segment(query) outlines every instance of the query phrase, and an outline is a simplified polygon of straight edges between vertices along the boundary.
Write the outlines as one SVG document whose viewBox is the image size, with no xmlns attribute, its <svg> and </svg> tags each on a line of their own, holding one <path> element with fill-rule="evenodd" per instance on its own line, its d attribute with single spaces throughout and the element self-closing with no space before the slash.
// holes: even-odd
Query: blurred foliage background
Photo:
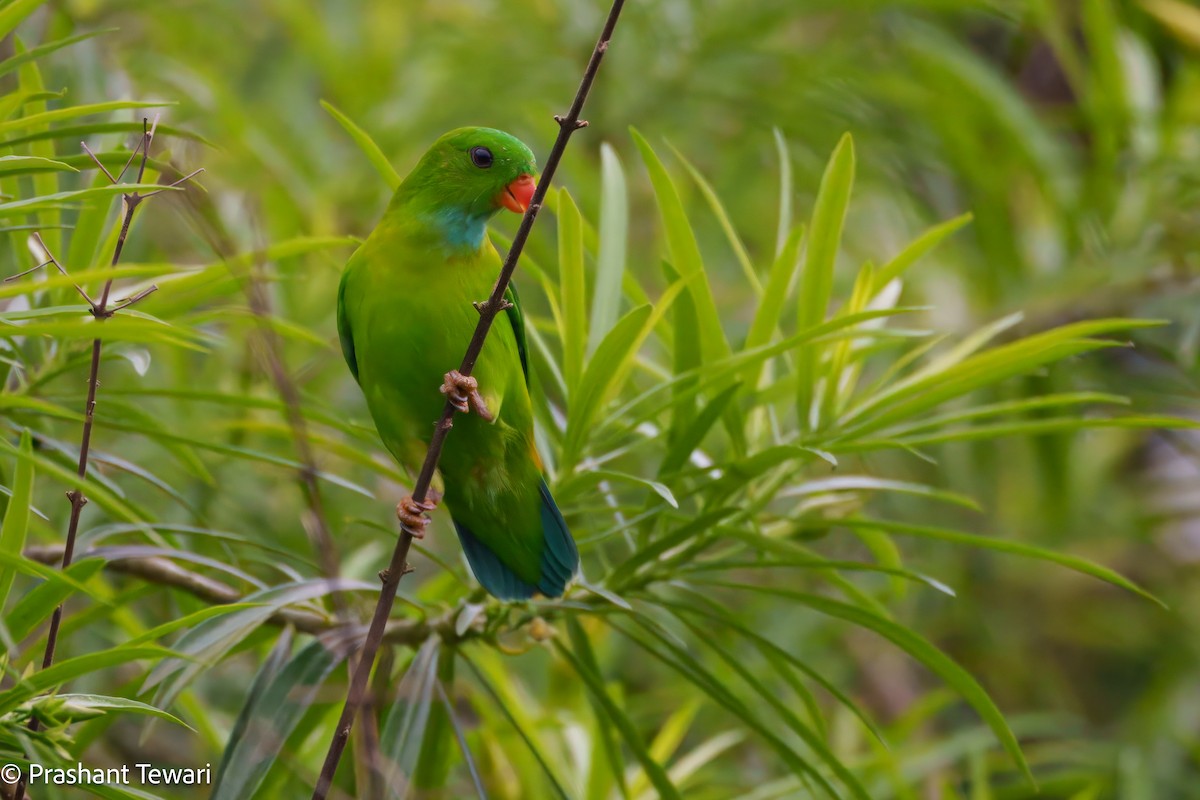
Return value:
<svg viewBox="0 0 1200 800">
<path fill-rule="evenodd" d="M 1184 0 L 647 0 L 629 4 L 560 175 L 562 194 L 537 227 L 518 278 L 533 330 L 544 451 L 595 591 L 515 610 L 483 603 L 441 515 L 402 584 L 396 632 L 378 671 L 376 724 L 358 728 L 337 785 L 342 796 L 505 797 L 993 798 L 1031 797 L 984 689 L 1020 740 L 1045 798 L 1200 798 L 1200 486 L 1197 385 L 1200 374 L 1200 8 Z M 512 131 L 544 159 L 607 9 L 593 0 L 61 0 L 0 3 L 4 59 L 67 37 L 88 36 L 4 71 L 4 155 L 55 159 L 68 169 L 15 161 L 0 175 L 4 276 L 35 266 L 27 239 L 35 228 L 74 274 L 107 264 L 119 209 L 107 193 L 10 204 L 105 184 L 77 147 L 81 138 L 119 169 L 146 114 L 162 113 L 150 174 L 163 182 L 204 166 L 192 188 L 156 197 L 140 210 L 122 264 L 120 297 L 154 280 L 160 289 L 137 306 L 152 319 L 110 319 L 81 548 L 101 555 L 72 569 L 81 587 L 57 583 L 18 561 L 6 618 L 4 751 L 99 766 L 138 760 L 221 769 L 215 797 L 307 797 L 340 705 L 354 636 L 335 625 L 338 614 L 366 620 L 406 479 L 384 454 L 335 343 L 334 300 L 341 264 L 379 217 L 391 190 L 338 117 L 362 128 L 401 175 L 445 129 L 473 123 Z M 4 284 L 4 485 L 20 499 L 22 468 L 34 467 L 25 555 L 50 562 L 62 540 L 94 329 L 64 280 Z M 183 718 L 192 731 L 133 707 L 89 720 L 103 704 L 30 702 L 61 680 L 18 692 L 40 660 L 49 608 L 70 594 L 59 659 L 82 659 L 64 691 L 136 698 Z M 184 589 L 163 562 L 268 605 L 206 612 L 221 592 Z M 42 118 L 40 113 L 128 99 L 171 105 Z M 338 602 L 316 578 L 329 571 L 329 540 L 349 592 Z M 1164 320 L 1163 326 L 1062 327 L 1115 318 Z M 153 797 L 204 797 L 215 790 L 155 787 Z M 41 737 L 22 733 L 31 713 L 51 723 Z M 833 327 L 806 338 L 832 298 Z M 1122 574 L 1168 606 L 1121 589 Z M 129 650 L 155 641 L 188 657 Z M 288 603 L 294 628 L 265 623 Z M 678 280 L 699 264 L 708 286 Z M 501 249 L 516 219 L 496 219 Z"/>
</svg>

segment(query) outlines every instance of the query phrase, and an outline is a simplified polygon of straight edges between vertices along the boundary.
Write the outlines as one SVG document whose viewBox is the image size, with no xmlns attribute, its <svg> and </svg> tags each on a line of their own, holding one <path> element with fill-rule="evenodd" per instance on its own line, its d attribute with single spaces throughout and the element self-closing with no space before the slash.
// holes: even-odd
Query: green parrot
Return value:
<svg viewBox="0 0 1200 800">
<path fill-rule="evenodd" d="M 534 438 L 523 315 L 514 288 L 505 295 L 511 305 L 493 326 L 470 378 L 448 370 L 459 363 L 479 319 L 473 303 L 489 297 L 502 263 L 487 235 L 486 223 L 501 208 L 523 214 L 535 191 L 533 153 L 519 139 L 493 128 L 470 127 L 453 130 L 438 139 L 397 189 L 380 223 L 347 263 L 338 291 L 338 332 L 346 362 L 362 390 L 384 445 L 412 475 L 418 470 L 445 402 L 437 387 L 465 414 L 456 416 L 454 433 L 447 437 L 439 466 L 443 493 L 420 505 L 409 496 L 397 506 L 397 516 L 414 535 L 422 536 L 430 512 L 440 500 L 447 506 L 471 569 L 482 586 L 495 597 L 506 600 L 561 596 L 579 568 L 577 547 L 545 483 Z"/>
</svg>

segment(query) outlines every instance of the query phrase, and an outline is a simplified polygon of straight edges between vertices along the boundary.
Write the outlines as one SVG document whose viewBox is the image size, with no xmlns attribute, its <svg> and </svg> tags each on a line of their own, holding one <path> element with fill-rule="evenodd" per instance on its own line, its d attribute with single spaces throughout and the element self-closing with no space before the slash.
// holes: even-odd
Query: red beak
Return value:
<svg viewBox="0 0 1200 800">
<path fill-rule="evenodd" d="M 523 174 L 506 186 L 504 191 L 497 198 L 498 204 L 514 213 L 523 214 L 527 209 L 536 189 L 536 183 L 531 175 Z"/>
</svg>

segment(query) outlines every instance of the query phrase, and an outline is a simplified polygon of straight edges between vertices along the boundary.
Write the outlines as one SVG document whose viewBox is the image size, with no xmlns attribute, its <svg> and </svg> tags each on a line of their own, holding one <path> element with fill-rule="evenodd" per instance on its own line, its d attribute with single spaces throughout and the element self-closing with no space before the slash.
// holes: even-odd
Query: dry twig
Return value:
<svg viewBox="0 0 1200 800">
<path fill-rule="evenodd" d="M 76 560 L 92 557 L 105 558 L 104 569 L 111 572 L 133 576 L 154 584 L 181 590 L 212 605 L 228 605 L 242 602 L 246 599 L 238 590 L 221 581 L 181 566 L 167 558 L 156 556 L 107 559 L 103 548 L 80 554 Z M 408 619 L 391 621 L 385 631 L 384 640 L 392 645 L 413 646 L 421 644 L 431 635 L 438 634 L 448 641 L 459 641 L 473 636 L 471 629 L 460 635 L 455 631 L 454 622 L 460 610 L 455 608 L 431 619 Z M 345 627 L 345 623 L 338 618 L 298 609 L 282 608 L 266 621 L 277 626 L 291 625 L 299 632 L 317 635 Z M 63 545 L 28 546 L 23 552 L 25 557 L 43 564 L 54 564 L 62 560 Z"/>
</svg>

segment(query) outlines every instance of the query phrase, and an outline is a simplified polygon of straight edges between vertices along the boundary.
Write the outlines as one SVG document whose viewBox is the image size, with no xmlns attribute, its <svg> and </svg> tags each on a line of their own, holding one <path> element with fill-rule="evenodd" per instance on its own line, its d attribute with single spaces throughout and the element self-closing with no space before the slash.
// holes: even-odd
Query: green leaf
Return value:
<svg viewBox="0 0 1200 800">
<path fill-rule="evenodd" d="M 45 0 L 11 0 L 0 9 L 0 39 L 11 33 L 20 22 L 45 2 Z"/>
<path fill-rule="evenodd" d="M 670 607 L 678 613 L 685 613 L 702 616 L 713 623 L 725 626 L 743 636 L 766 655 L 785 662 L 817 683 L 856 717 L 875 738 L 886 747 L 886 741 L 882 733 L 864 710 L 819 671 L 777 644 L 758 633 L 702 593 L 690 589 L 686 592 L 696 603 L 678 603 L 655 598 L 653 602 Z"/>
<path fill-rule="evenodd" d="M 397 688 L 397 699 L 388 712 L 381 734 L 384 761 L 384 777 L 392 797 L 407 798 L 416 771 L 430 719 L 432 703 L 436 692 L 441 639 L 433 635 L 423 643 L 414 656 Z"/>
<path fill-rule="evenodd" d="M 736 657 L 731 653 L 706 630 L 685 619 L 684 623 L 697 639 L 706 645 L 764 701 L 773 708 L 788 728 L 797 735 L 842 782 L 854 796 L 866 800 L 870 800 L 867 791 L 855 776 L 829 748 L 815 732 L 807 725 L 764 683 L 752 672 L 744 666 L 740 657 Z M 660 641 L 679 658 L 685 658 L 685 652 L 663 637 Z M 692 664 L 692 669 L 707 676 L 710 682 L 719 684 L 710 671 L 704 669 L 698 661 Z M 735 706 L 731 710 L 736 710 L 737 699 L 730 691 L 725 698 Z"/>
<path fill-rule="evenodd" d="M 402 178 L 369 134 L 367 133 L 342 112 L 325 100 L 321 100 L 320 104 L 343 128 L 351 137 L 378 173 L 393 191 L 400 185 Z"/>
<path fill-rule="evenodd" d="M 190 730 L 193 728 L 176 716 L 154 706 L 135 700 L 127 698 L 95 694 L 71 694 L 55 694 L 54 699 L 79 709 L 105 712 L 116 711 L 154 717 L 168 721 Z"/>
<path fill-rule="evenodd" d="M 660 478 L 671 474 L 684 467 L 693 452 L 698 448 L 711 429 L 721 418 L 730 404 L 736 397 L 741 387 L 741 383 L 734 383 L 714 397 L 689 424 L 686 428 L 682 429 L 668 447 L 658 470 Z"/>
<path fill-rule="evenodd" d="M 457 654 L 459 659 L 466 663 L 495 705 L 499 709 L 532 754 L 560 800 L 570 800 L 571 796 L 564 788 L 534 735 L 528 730 L 529 726 L 518 720 L 518 712 L 513 703 L 502 696 L 494 684 L 489 680 L 482 667 L 478 666 L 468 654 L 460 650 Z"/>
<path fill-rule="evenodd" d="M 107 101 L 100 103 L 70 106 L 60 109 L 27 115 L 17 119 L 0 123 L 0 134 L 60 121 L 73 119 L 82 116 L 102 114 L 125 109 L 152 108 L 174 105 L 174 103 L 166 102 L 118 101 Z M 4 23 L 0 20 L 0 31 Z M 4 12 L 0 11 L 0 18 Z"/>
<path fill-rule="evenodd" d="M 18 67 L 18 84 L 31 100 L 46 89 L 38 63 L 31 61 Z M 45 210 L 36 221 L 50 226 L 42 235 L 46 245 L 55 253 L 61 253 L 62 233 L 57 227 L 62 221 L 61 213 L 56 210 Z M 58 176 L 51 173 L 41 172 L 33 174 L 29 182 L 36 197 L 52 194 L 59 188 Z M 48 141 L 35 141 L 26 146 L 27 155 L 54 160 L 56 155 L 55 143 Z M 20 118 L 25 119 L 36 117 L 45 112 L 46 102 L 28 102 Z M 14 36 L 14 51 L 18 56 L 27 51 L 19 36 Z M 33 131 L 44 130 L 47 126 L 43 123 L 32 126 Z"/>
<path fill-rule="evenodd" d="M 592 355 L 617 321 L 620 312 L 622 279 L 625 273 L 629 213 L 625 174 L 616 150 L 606 143 L 601 146 L 601 203 L 596 268 L 587 354 Z"/>
<path fill-rule="evenodd" d="M 584 248 L 582 234 L 582 218 L 578 208 L 566 189 L 559 189 L 560 200 L 557 213 L 558 221 L 558 256 L 560 280 L 562 320 L 563 374 L 569 392 L 573 393 L 579 384 L 587 349 L 586 282 L 584 266 Z"/>
<path fill-rule="evenodd" d="M 803 774 L 813 779 L 831 799 L 837 800 L 839 794 L 817 769 L 773 731 L 773 726 L 759 717 L 750 706 L 730 691 L 724 683 L 702 666 L 698 659 L 676 644 L 674 637 L 664 632 L 661 627 L 642 614 L 634 614 L 629 617 L 658 642 L 658 647 L 653 646 L 619 626 L 614 626 L 653 656 L 693 683 L 711 699 L 728 710 L 734 717 L 757 733 L 787 764 L 794 774 Z M 853 777 L 834 757 L 832 760 L 849 779 L 845 782 L 857 798 L 867 798 Z M 808 744 L 819 741 L 809 731 L 806 737 L 793 728 Z M 785 709 L 785 723 L 791 729 L 791 722 L 799 722 L 794 715 L 788 716 Z M 805 730 L 802 722 L 797 728 Z"/>
<path fill-rule="evenodd" d="M 213 667 L 234 647 L 284 606 L 342 591 L 377 591 L 378 587 L 365 583 L 343 579 L 314 579 L 286 583 L 247 595 L 242 601 L 254 605 L 228 615 L 204 621 L 185 634 L 173 647 L 179 656 L 160 661 L 144 680 L 143 691 L 157 687 L 155 703 L 167 707 L 202 672 Z"/>
<path fill-rule="evenodd" d="M 862 517 L 837 520 L 837 524 L 845 527 L 883 530 L 895 535 L 905 535 L 932 539 L 966 545 L 1053 563 L 1117 586 L 1139 595 L 1165 608 L 1165 604 L 1146 590 L 1112 570 L 1081 558 L 1025 543 L 968 533 L 948 528 L 898 522 Z"/>
<path fill-rule="evenodd" d="M 4 619 L 4 624 L 13 640 L 19 642 L 32 633 L 34 628 L 51 616 L 56 608 L 77 591 L 77 586 L 84 584 L 103 568 L 105 562 L 99 559 L 87 558 L 70 565 L 64 572 L 70 580 L 60 579 L 58 575 L 53 575 L 36 586 L 17 602 Z"/>
<path fill-rule="evenodd" d="M 841 437 L 858 437 L 900 421 L 918 417 L 950 399 L 1016 375 L 1026 374 L 1047 364 L 1087 352 L 1119 346 L 1120 342 L 1089 337 L 1155 326 L 1161 323 L 1146 320 L 1102 319 L 1070 324 L 989 349 L 959 361 L 952 359 L 947 367 L 940 369 L 927 368 L 870 395 L 843 415 Z"/>
<path fill-rule="evenodd" d="M 705 362 L 698 316 L 693 298 L 687 293 L 683 293 L 674 304 L 671 314 L 672 330 L 672 369 L 675 375 L 696 373 Z M 699 380 L 694 379 L 675 384 L 672 389 L 675 400 L 671 415 L 667 441 L 674 441 L 691 422 L 696 412 L 696 386 Z M 667 280 L 674 283 L 682 278 L 670 263 L 663 262 L 663 267 Z"/>
<path fill-rule="evenodd" d="M 147 185 L 137 184 L 119 184 L 98 186 L 85 189 L 60 192 L 0 203 L 0 218 L 32 213 L 41 210 L 59 207 L 68 203 L 81 202 L 96 199 L 107 199 L 128 192 L 179 191 L 179 189 L 151 184 Z"/>
<path fill-rule="evenodd" d="M 983 511 L 973 498 L 953 491 L 943 490 L 919 483 L 880 478 L 864 475 L 841 475 L 806 481 L 786 489 L 778 496 L 785 497 L 802 497 L 828 493 L 860 491 L 871 492 L 891 492 L 927 498 L 963 507 L 976 511 Z"/>
<path fill-rule="evenodd" d="M 611 588 L 619 592 L 634 581 L 637 570 L 644 565 L 652 564 L 661 556 L 679 545 L 705 534 L 719 522 L 736 513 L 738 509 L 730 508 L 721 508 L 707 511 L 687 520 L 679 527 L 655 539 L 648 545 L 639 549 L 621 564 L 615 573 Z"/>
<path fill-rule="evenodd" d="M 779 127 L 774 127 L 773 131 L 780 171 L 779 214 L 777 230 L 775 254 L 776 261 L 786 252 L 792 229 L 793 205 L 793 185 L 792 166 L 786 139 Z"/>
<path fill-rule="evenodd" d="M 675 186 L 665 168 L 645 139 L 632 128 L 631 133 L 647 167 L 657 200 L 672 262 L 687 283 L 691 297 L 695 305 L 700 328 L 702 350 L 706 359 L 716 359 L 730 356 L 731 350 L 723 332 L 719 315 L 692 227 L 687 218 Z"/>
<path fill-rule="evenodd" d="M 652 757 L 644 742 L 631 721 L 610 697 L 596 668 L 594 661 L 578 657 L 559 641 L 553 640 L 554 648 L 579 675 L 596 705 L 612 723 L 622 738 L 641 764 L 649 780 L 663 800 L 682 800 L 681 796 L 662 766 Z M 580 638 L 586 637 L 578 623 L 572 618 L 568 618 L 568 626 L 578 652 Z"/>
<path fill-rule="evenodd" d="M 596 484 L 606 481 L 616 481 L 636 484 L 648 488 L 674 508 L 678 508 L 679 504 L 669 487 L 660 482 L 625 473 L 608 470 L 589 470 L 577 473 L 561 483 L 559 489 L 563 497 L 579 496 L 593 490 Z"/>
<path fill-rule="evenodd" d="M 832 294 L 834 271 L 855 174 L 855 157 L 853 141 L 849 134 L 845 134 L 833 152 L 822 179 L 811 219 L 800 287 L 798 318 L 798 327 L 802 330 L 820 324 L 825 318 Z M 819 350 L 814 346 L 806 346 L 798 353 L 797 396 L 797 409 L 802 429 L 816 427 L 814 399 L 817 391 Z"/>
<path fill-rule="evenodd" d="M 799 254 L 805 231 L 802 225 L 793 230 L 784 243 L 771 268 L 763 295 L 753 318 L 743 350 L 750 351 L 768 344 L 779 327 L 788 293 L 800 263 Z M 742 377 L 750 389 L 757 385 L 764 366 L 755 364 L 747 367 Z"/>
<path fill-rule="evenodd" d="M 60 661 L 50 667 L 23 678 L 20 682 L 0 694 L 0 713 L 10 711 L 30 698 L 81 676 L 107 668 L 140 660 L 156 660 L 170 655 L 170 651 L 157 647 L 123 645 Z"/>
<path fill-rule="evenodd" d="M 686 286 L 685 280 L 672 285 L 660 298 L 654 307 L 644 306 L 636 308 L 623 317 L 605 338 L 589 362 L 580 382 L 579 389 L 571 404 L 561 459 L 563 469 L 573 468 L 592 429 L 594 420 L 614 389 L 628 372 L 638 349 L 674 300 Z"/>
<path fill-rule="evenodd" d="M 763 288 L 752 261 L 744 245 L 715 190 L 699 171 L 675 148 L 668 144 L 675 157 L 685 168 L 696 183 L 703 197 L 716 218 L 732 249 L 745 277 L 756 295 L 762 296 Z"/>
<path fill-rule="evenodd" d="M 915 262 L 938 246 L 944 240 L 968 224 L 973 220 L 973 215 L 968 213 L 935 226 L 918 237 L 896 256 L 876 272 L 873 283 L 873 292 L 878 293 L 892 281 L 900 277 Z"/>
<path fill-rule="evenodd" d="M 16 466 L 14 482 L 0 531 L 0 553 L 15 557 L 21 557 L 25 544 L 32 504 L 32 497 L 34 477 L 32 439 L 28 431 L 23 431 L 19 444 L 19 459 Z M 6 568 L 0 571 L 0 613 L 4 608 L 16 575 L 13 570 Z"/>
<path fill-rule="evenodd" d="M 759 586 L 748 587 L 732 583 L 714 582 L 723 587 L 777 595 L 808 606 L 821 613 L 844 620 L 873 631 L 888 639 L 931 670 L 963 697 L 989 726 L 1012 760 L 1016 764 L 1032 787 L 1037 786 L 1016 738 L 1002 714 L 985 691 L 968 672 L 914 631 L 859 607 L 815 595 L 780 588 Z"/>
<path fill-rule="evenodd" d="M 300 720 L 313 703 L 319 690 L 332 671 L 346 658 L 348 649 L 346 640 L 337 641 L 336 636 L 324 635 L 303 648 L 280 669 L 280 664 L 290 647 L 290 636 L 283 636 L 256 677 L 232 731 L 214 780 L 211 800 L 239 800 L 253 796 Z"/>
<path fill-rule="evenodd" d="M 55 127 L 8 138 L 0 142 L 0 147 L 9 147 L 32 142 L 63 139 L 75 141 L 96 135 L 121 132 L 126 133 L 141 133 L 143 129 L 142 122 L 101 122 L 79 125 Z M 155 141 L 170 136 L 199 142 L 211 148 L 217 145 L 194 133 L 183 129 L 161 124 L 155 128 Z"/>
<path fill-rule="evenodd" d="M 32 48 L 23 53 L 8 58 L 0 63 L 0 75 L 5 75 L 26 63 L 31 62 L 60 49 L 103 34 L 114 32 L 116 28 L 92 31 L 81 34 L 57 40 Z"/>
<path fill-rule="evenodd" d="M 244 609 L 256 607 L 258 603 L 230 603 L 222 605 L 207 607 L 154 627 L 129 640 L 128 644 L 133 645 L 154 641 L 178 630 L 191 627 L 199 623 L 212 618 L 227 615 Z M 101 561 L 93 559 L 80 563 L 103 565 Z"/>
<path fill-rule="evenodd" d="M 58 171 L 79 172 L 75 168 L 63 162 L 46 158 L 30 156 L 8 155 L 0 157 L 0 177 L 10 177 L 18 175 Z"/>
</svg>

